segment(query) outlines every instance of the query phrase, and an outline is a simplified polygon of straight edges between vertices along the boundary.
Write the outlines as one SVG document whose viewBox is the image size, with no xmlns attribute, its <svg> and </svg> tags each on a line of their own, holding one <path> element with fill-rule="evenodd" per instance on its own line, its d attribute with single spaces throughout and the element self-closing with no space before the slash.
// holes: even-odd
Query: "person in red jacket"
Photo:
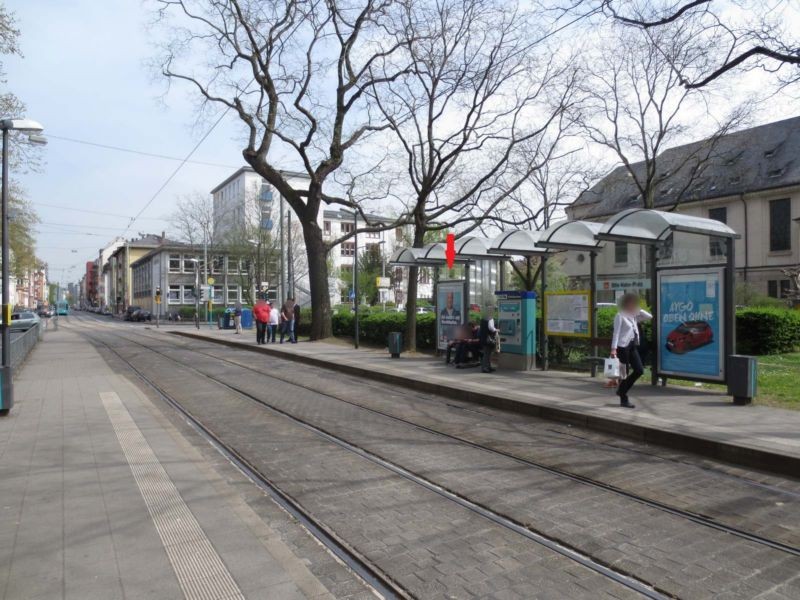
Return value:
<svg viewBox="0 0 800 600">
<path fill-rule="evenodd" d="M 254 317 L 256 322 L 257 342 L 260 345 L 265 343 L 265 335 L 269 321 L 271 308 L 263 297 L 258 299 L 253 309 Z"/>
</svg>

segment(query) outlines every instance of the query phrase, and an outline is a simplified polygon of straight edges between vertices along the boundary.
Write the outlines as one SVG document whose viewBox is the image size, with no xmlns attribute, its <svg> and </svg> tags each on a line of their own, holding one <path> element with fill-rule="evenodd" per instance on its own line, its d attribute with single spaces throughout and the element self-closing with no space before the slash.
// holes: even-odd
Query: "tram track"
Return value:
<svg viewBox="0 0 800 600">
<path fill-rule="evenodd" d="M 190 351 L 275 380 L 301 388 L 405 425 L 494 455 L 513 460 L 519 464 L 574 482 L 612 493 L 665 513 L 682 518 L 702 526 L 718 531 L 795 556 L 800 557 L 800 548 L 733 526 L 717 521 L 707 516 L 673 506 L 655 499 L 646 497 L 599 480 L 572 472 L 479 443 L 464 437 L 441 431 L 360 403 L 331 394 L 293 379 L 284 378 L 274 374 L 222 356 L 194 348 L 186 348 Z M 144 334 L 138 333 L 144 337 L 153 338 Z"/>
<path fill-rule="evenodd" d="M 619 570 L 559 541 L 532 529 L 528 526 L 465 497 L 372 452 L 268 403 L 245 390 L 204 372 L 194 366 L 124 335 L 117 337 L 156 354 L 220 386 L 309 431 L 323 439 L 484 518 L 631 590 L 644 597 L 659 600 L 675 596 L 667 592 L 656 588 L 632 574 Z M 234 448 L 229 445 L 160 386 L 131 360 L 109 343 L 95 336 L 84 333 L 90 340 L 103 346 L 109 350 L 172 407 L 176 409 L 202 436 L 260 487 L 309 528 L 310 532 L 381 595 L 390 598 L 403 598 L 414 596 L 392 577 L 380 570 L 322 523 L 317 520 L 298 503 L 271 481 Z M 274 379 L 300 387 L 304 386 L 275 377 Z M 198 352 L 210 358 L 221 360 L 213 355 Z M 133 333 L 152 340 L 151 336 Z M 181 348 L 195 353 L 195 349 Z M 315 389 L 303 388 L 319 394 Z"/>
</svg>

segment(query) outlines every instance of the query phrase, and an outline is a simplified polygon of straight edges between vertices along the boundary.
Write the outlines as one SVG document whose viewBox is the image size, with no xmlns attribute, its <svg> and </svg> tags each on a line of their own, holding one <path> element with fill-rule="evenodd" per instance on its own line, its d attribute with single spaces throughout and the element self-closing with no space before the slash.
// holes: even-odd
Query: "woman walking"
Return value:
<svg viewBox="0 0 800 600">
<path fill-rule="evenodd" d="M 633 293 L 625 293 L 619 301 L 619 310 L 614 320 L 614 326 L 611 347 L 611 358 L 619 358 L 621 364 L 627 365 L 627 377 L 620 382 L 617 391 L 622 407 L 634 408 L 634 405 L 629 402 L 628 393 L 635 383 L 643 373 L 643 364 L 639 353 L 640 337 L 638 323 L 652 319 L 652 315 L 639 306 L 639 296 Z"/>
</svg>

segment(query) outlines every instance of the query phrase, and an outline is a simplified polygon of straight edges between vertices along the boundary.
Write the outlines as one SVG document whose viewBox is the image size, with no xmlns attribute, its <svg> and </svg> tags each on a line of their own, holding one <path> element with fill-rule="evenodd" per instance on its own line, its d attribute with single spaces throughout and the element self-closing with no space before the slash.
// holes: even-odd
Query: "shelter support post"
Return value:
<svg viewBox="0 0 800 600">
<path fill-rule="evenodd" d="M 729 382 L 730 361 L 730 357 L 736 353 L 736 336 L 735 283 L 736 278 L 735 267 L 735 238 L 726 238 L 726 255 L 727 263 L 725 271 L 725 295 L 724 314 L 726 333 L 724 338 L 725 342 L 725 383 Z"/>
<path fill-rule="evenodd" d="M 658 248 L 656 244 L 652 244 L 647 247 L 651 282 L 651 310 L 653 314 L 650 345 L 651 349 L 651 385 L 657 385 L 658 381 L 658 374 L 659 356 L 660 350 L 659 346 L 658 317 L 658 297 L 659 293 L 658 288 L 657 270 Z"/>
<path fill-rule="evenodd" d="M 465 308 L 464 306 L 465 314 L 468 316 L 471 304 L 471 300 L 470 296 L 471 290 L 470 282 L 471 274 L 470 263 L 464 263 L 465 294 L 464 292 L 465 300 Z"/>
<path fill-rule="evenodd" d="M 596 297 L 597 289 L 597 277 L 596 266 L 597 252 L 592 251 L 590 254 L 590 290 L 591 330 L 590 334 L 592 339 L 592 354 L 593 358 L 597 359 L 599 350 L 596 344 L 598 333 L 597 316 L 597 301 Z M 591 377 L 597 377 L 597 361 L 593 359 L 591 367 Z"/>
<path fill-rule="evenodd" d="M 548 355 L 549 355 L 548 338 L 545 325 L 547 316 L 545 315 L 546 305 L 544 298 L 547 291 L 547 255 L 543 254 L 541 258 L 541 271 L 542 293 L 540 300 L 542 308 L 542 320 L 540 326 L 540 344 L 542 360 L 542 370 L 548 370 L 549 366 Z"/>
</svg>

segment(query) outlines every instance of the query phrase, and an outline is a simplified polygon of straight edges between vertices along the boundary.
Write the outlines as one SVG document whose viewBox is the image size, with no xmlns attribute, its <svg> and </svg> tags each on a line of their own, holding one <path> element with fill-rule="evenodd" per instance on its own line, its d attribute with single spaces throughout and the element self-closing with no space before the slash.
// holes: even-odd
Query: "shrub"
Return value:
<svg viewBox="0 0 800 600">
<path fill-rule="evenodd" d="M 379 312 L 370 314 L 359 315 L 359 321 L 360 339 L 365 342 L 380 345 L 385 344 L 389 333 L 397 331 L 405 332 L 406 313 L 388 312 Z M 417 314 L 417 348 L 422 349 L 434 349 L 436 341 L 435 318 L 434 313 Z M 354 337 L 354 314 L 349 311 L 339 311 L 333 315 L 333 336 Z"/>
<path fill-rule="evenodd" d="M 800 312 L 795 310 L 763 307 L 764 308 L 748 308 L 737 310 L 737 325 L 736 329 L 737 353 L 756 355 L 769 354 L 778 354 L 792 351 L 800 346 Z"/>
</svg>

